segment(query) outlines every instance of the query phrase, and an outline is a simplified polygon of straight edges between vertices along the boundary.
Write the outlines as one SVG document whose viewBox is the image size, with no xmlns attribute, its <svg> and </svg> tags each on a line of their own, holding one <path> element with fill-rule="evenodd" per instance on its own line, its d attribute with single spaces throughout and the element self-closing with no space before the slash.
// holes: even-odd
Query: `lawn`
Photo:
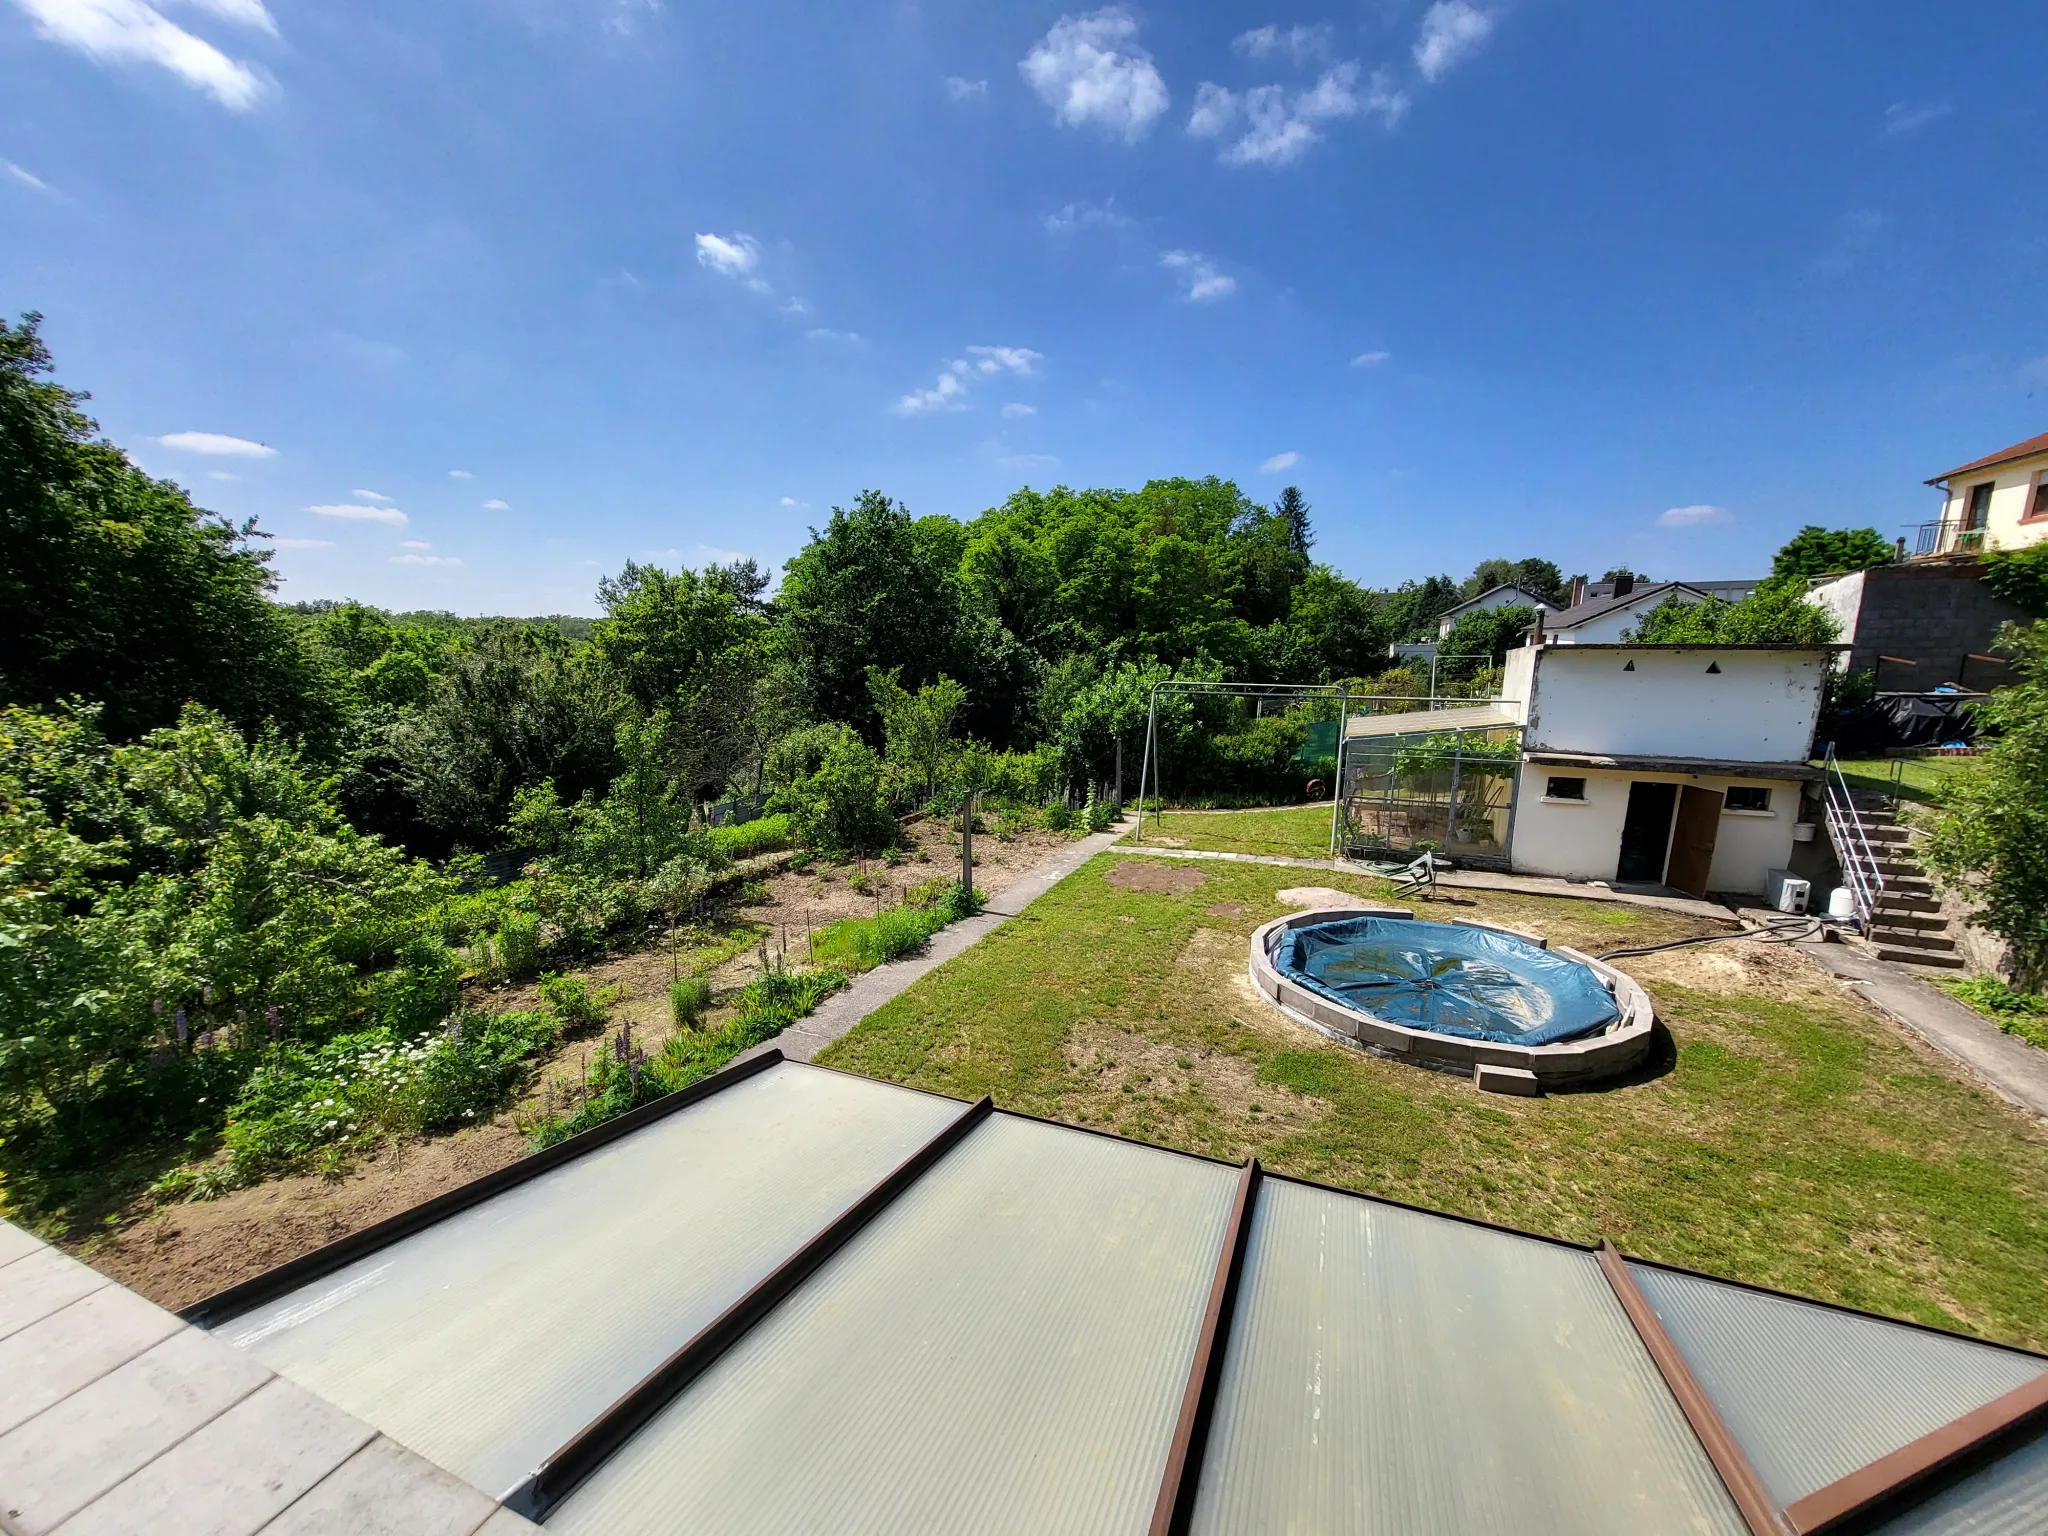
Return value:
<svg viewBox="0 0 2048 1536">
<path fill-rule="evenodd" d="M 1899 759 L 1836 759 L 1845 779 L 1852 789 L 1891 793 L 1895 768 L 1901 774 L 1896 791 L 1902 800 L 1932 804 L 1936 787 L 1953 774 L 1973 770 L 1979 759 L 1967 757 L 1931 757 Z"/>
<path fill-rule="evenodd" d="M 1120 859 L 1101 855 L 1009 923 L 868 1018 L 820 1059 L 838 1067 L 1091 1126 L 1235 1160 L 1254 1154 L 1279 1171 L 1587 1242 L 1604 1236 L 1640 1255 L 2031 1346 L 2048 1346 L 2048 1137 L 2034 1121 L 1952 1075 L 1935 1058 L 1792 951 L 1743 942 L 1622 961 L 1650 989 L 1665 1029 L 1651 1067 L 1615 1088 L 1529 1100 L 1480 1095 L 1465 1081 L 1354 1053 L 1277 1014 L 1244 981 L 1248 934 L 1283 909 L 1279 889 L 1322 884 L 1373 894 L 1362 877 L 1249 864 Z M 1708 923 L 1659 911 L 1563 899 L 1447 891 L 1423 916 L 1485 915 L 1595 952 L 1707 931 Z M 1178 893 L 1118 887 L 1106 877 L 1119 864 L 1200 874 L 1201 888 Z"/>
<path fill-rule="evenodd" d="M 1322 859 L 1330 857 L 1331 807 L 1326 803 L 1317 806 L 1234 812 L 1168 810 L 1161 818 L 1148 814 L 1144 827 L 1144 843 L 1160 847 L 1187 847 L 1231 853 Z"/>
</svg>

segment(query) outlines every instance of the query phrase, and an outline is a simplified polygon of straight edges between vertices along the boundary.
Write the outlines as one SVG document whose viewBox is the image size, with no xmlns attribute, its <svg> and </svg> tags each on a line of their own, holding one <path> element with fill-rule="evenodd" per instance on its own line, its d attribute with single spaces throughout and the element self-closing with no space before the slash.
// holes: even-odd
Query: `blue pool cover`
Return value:
<svg viewBox="0 0 2048 1536">
<path fill-rule="evenodd" d="M 1273 958 L 1277 971 L 1291 980 L 1335 1002 L 1391 1023 L 1450 1036 L 1519 1045 L 1553 1044 L 1593 1033 L 1620 1017 L 1613 998 L 1591 968 L 1524 941 L 1493 931 L 1413 920 L 1364 916 L 1315 924 L 1287 932 Z"/>
</svg>

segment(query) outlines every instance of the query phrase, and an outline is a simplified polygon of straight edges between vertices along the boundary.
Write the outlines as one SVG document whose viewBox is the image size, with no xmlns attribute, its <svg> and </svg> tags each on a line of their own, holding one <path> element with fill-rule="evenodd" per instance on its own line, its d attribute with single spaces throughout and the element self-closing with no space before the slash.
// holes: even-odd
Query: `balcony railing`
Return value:
<svg viewBox="0 0 2048 1536">
<path fill-rule="evenodd" d="M 1984 547 L 1985 528 L 1979 526 L 1966 526 L 1963 520 L 1943 518 L 1919 524 L 1914 553 L 1916 558 L 1962 553 L 1979 553 Z"/>
</svg>

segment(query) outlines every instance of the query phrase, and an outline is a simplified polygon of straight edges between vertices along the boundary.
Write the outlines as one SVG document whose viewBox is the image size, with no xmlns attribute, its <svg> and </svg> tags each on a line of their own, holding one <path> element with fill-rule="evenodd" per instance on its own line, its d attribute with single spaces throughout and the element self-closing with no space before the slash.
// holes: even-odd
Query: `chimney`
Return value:
<svg viewBox="0 0 2048 1536">
<path fill-rule="evenodd" d="M 1527 643 L 1529 646 L 1540 648 L 1544 643 L 1544 622 L 1547 610 L 1544 604 L 1539 603 L 1534 606 L 1532 623 Z"/>
<path fill-rule="evenodd" d="M 1568 607 L 1575 608 L 1585 601 L 1586 576 L 1580 575 L 1573 578 L 1569 598 Z"/>
<path fill-rule="evenodd" d="M 1632 574 L 1625 573 L 1615 578 L 1613 596 L 1617 598 L 1628 595 L 1634 590 L 1634 579 Z"/>
</svg>

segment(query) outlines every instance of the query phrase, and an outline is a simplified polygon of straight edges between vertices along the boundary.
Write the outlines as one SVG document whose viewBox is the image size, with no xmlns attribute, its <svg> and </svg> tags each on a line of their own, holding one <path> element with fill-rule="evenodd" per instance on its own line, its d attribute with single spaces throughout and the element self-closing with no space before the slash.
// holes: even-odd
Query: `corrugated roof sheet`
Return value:
<svg viewBox="0 0 2048 1536">
<path fill-rule="evenodd" d="M 1236 1183 L 1232 1169 L 1067 1129 L 1001 1115 L 980 1127 L 544 1520 L 550 1531 L 626 1536 L 656 1532 L 1142 1532 L 1156 1497 Z"/>
<path fill-rule="evenodd" d="M 1743 1533 L 1738 1513 L 1591 1255 L 1582 1251 L 1270 1178 L 1261 1189 L 1193 1523 L 1195 1533 L 1312 1532 L 1343 1536 L 1461 1536 L 1663 1532 Z"/>
<path fill-rule="evenodd" d="M 1872 1536 L 2038 1536 L 2048 1529 L 2048 1434 L 2044 1434 L 1988 1466 L 1978 1470 L 1929 1498 L 1926 1502 L 1872 1528 Z"/>
<path fill-rule="evenodd" d="M 1512 705 L 1488 704 L 1383 714 L 1353 716 L 1347 724 L 1347 737 L 1357 739 L 1466 730 L 1483 731 L 1519 725 Z"/>
<path fill-rule="evenodd" d="M 2048 1361 L 1991 1345 L 1648 1265 L 1630 1265 L 1638 1284 L 1774 1500 L 1786 1506 L 2043 1374 Z"/>
<path fill-rule="evenodd" d="M 220 1335 L 491 1494 L 499 1496 L 960 1113 L 953 1101 L 854 1077 L 784 1063 L 225 1324 Z"/>
</svg>

